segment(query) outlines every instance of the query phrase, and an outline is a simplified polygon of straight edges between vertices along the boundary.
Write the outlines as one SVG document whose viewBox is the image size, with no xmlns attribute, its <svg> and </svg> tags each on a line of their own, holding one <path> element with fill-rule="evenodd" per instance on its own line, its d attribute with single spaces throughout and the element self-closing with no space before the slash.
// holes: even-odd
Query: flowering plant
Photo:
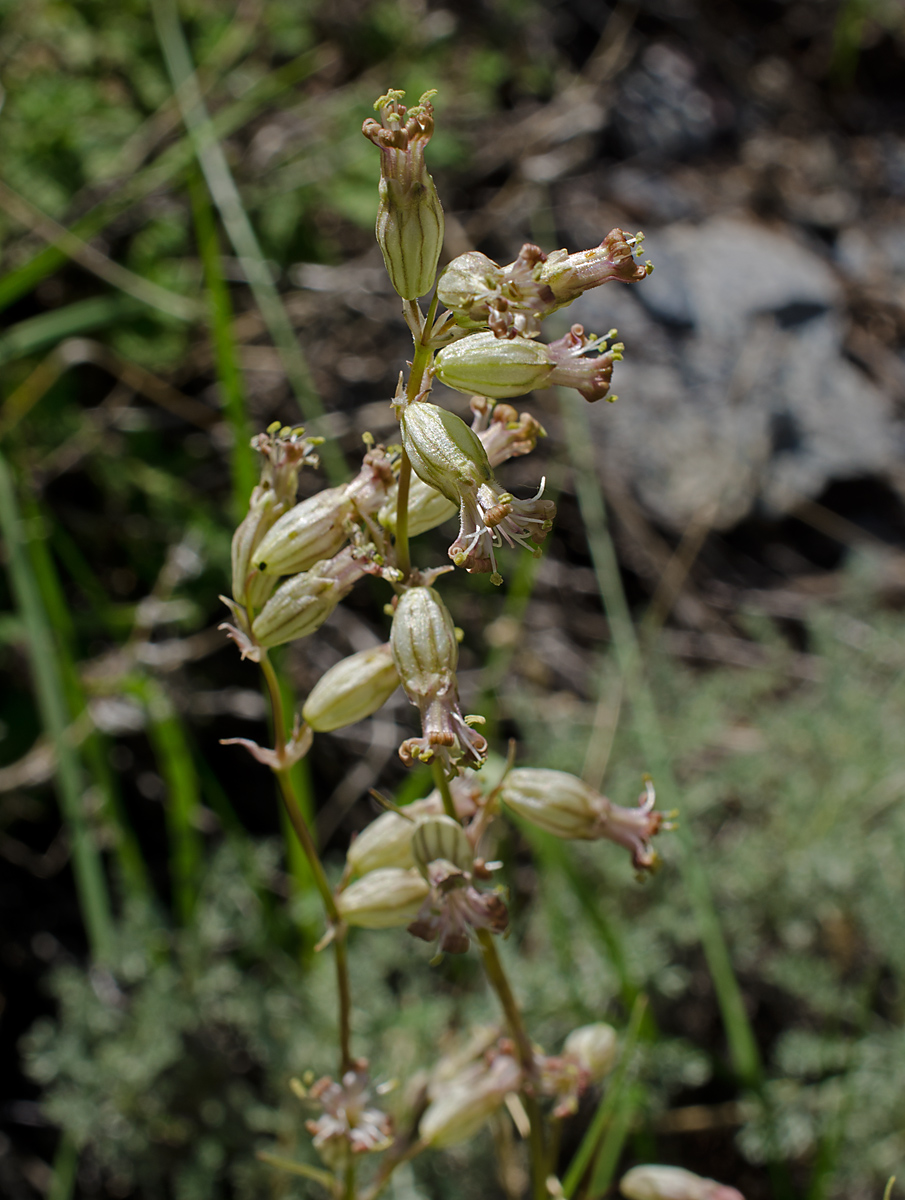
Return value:
<svg viewBox="0 0 905 1200">
<path fill-rule="evenodd" d="M 306 1169 L 337 1197 L 375 1199 L 401 1163 L 468 1138 L 505 1106 L 529 1148 L 533 1198 L 563 1193 L 557 1174 L 558 1123 L 576 1111 L 581 1092 L 604 1078 L 617 1057 L 617 1034 L 601 1022 L 571 1032 L 559 1055 L 546 1055 L 531 1039 L 496 945 L 509 923 L 507 899 L 482 851 L 489 824 L 510 812 L 563 839 L 608 839 L 627 847 L 639 875 L 657 867 L 651 840 L 663 826 L 649 780 L 635 809 L 619 808 L 573 775 L 511 766 L 494 788 L 481 785 L 489 744 L 479 729 L 483 717 L 462 713 L 457 680 L 459 632 L 441 594 L 442 577 L 457 568 L 502 582 L 498 553 L 505 543 L 537 554 L 553 526 L 555 506 L 541 483 L 535 496 L 519 500 L 495 478 L 507 459 L 533 451 L 545 431 L 534 417 L 499 402 L 551 384 L 569 387 L 590 402 L 606 395 L 623 345 L 574 325 L 563 338 L 541 342 L 543 320 L 593 286 L 643 280 L 652 268 L 639 260 L 642 237 L 613 229 L 596 248 L 573 254 L 525 245 L 514 262 L 502 267 L 476 251 L 460 255 L 436 278 L 444 230 L 443 210 L 424 158 L 434 123 L 431 92 L 407 110 L 399 91 L 381 96 L 362 131 L 382 152 L 377 238 L 414 342 L 412 362 L 392 401 L 399 423 L 399 445 L 369 448 L 356 479 L 294 504 L 299 468 L 316 462 L 317 442 L 301 429 L 273 427 L 254 441 L 263 458 L 261 480 L 233 540 L 232 622 L 225 627 L 244 655 L 261 665 L 273 708 L 275 746 L 243 745 L 276 774 L 285 808 L 309 862 L 324 908 L 338 978 L 338 1082 L 326 1077 L 303 1093 L 319 1112 L 308 1124 L 325 1169 Z M 467 1048 L 430 1064 L 422 1080 L 411 1080 L 398 1122 L 381 1108 L 364 1059 L 354 1053 L 348 959 L 349 928 L 401 929 L 436 946 L 436 956 L 477 952 L 503 1012 L 499 1029 L 475 1032 Z M 331 887 L 293 790 L 289 767 L 307 752 L 316 733 L 334 730 L 374 714 L 399 686 L 420 715 L 421 731 L 398 747 L 404 764 L 429 763 L 436 790 L 405 809 L 392 806 L 351 844 L 340 885 Z M 387 583 L 393 626 L 386 646 L 354 655 L 327 672 L 306 700 L 289 733 L 269 648 L 314 634 L 356 583 L 369 574 Z M 443 567 L 414 567 L 410 540 L 459 512 L 460 526 Z M 472 424 L 431 399 L 435 380 L 471 396 Z M 655 1170 L 642 1178 L 644 1198 L 672 1193 Z"/>
</svg>

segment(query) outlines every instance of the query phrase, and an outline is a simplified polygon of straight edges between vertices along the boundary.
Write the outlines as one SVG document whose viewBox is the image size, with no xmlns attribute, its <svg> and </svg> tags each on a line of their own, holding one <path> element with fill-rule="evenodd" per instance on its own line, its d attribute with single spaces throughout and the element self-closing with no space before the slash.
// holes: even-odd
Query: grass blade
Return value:
<svg viewBox="0 0 905 1200">
<path fill-rule="evenodd" d="M 152 0 L 151 7 L 166 65 L 200 166 L 209 190 L 254 296 L 306 421 L 313 421 L 324 416 L 324 409 L 316 392 L 290 320 L 272 279 L 270 269 L 244 207 L 221 145 L 214 130 L 198 85 L 190 52 L 179 18 L 174 0 Z M 321 455 L 327 475 L 334 484 L 343 482 L 349 475 L 337 444 L 329 440 L 323 444 Z"/>
<path fill-rule="evenodd" d="M 123 811 L 115 778 L 108 761 L 106 739 L 96 728 L 87 734 L 80 748 L 83 760 L 102 799 L 101 817 L 114 835 L 113 849 L 120 871 L 120 881 L 128 894 L 147 898 L 151 893 L 146 868 L 136 836 Z M 29 544 L 29 556 L 36 583 L 45 605 L 47 617 L 54 636 L 54 646 L 68 710 L 76 720 L 87 710 L 87 699 L 76 667 L 75 634 L 69 609 L 46 537 L 33 537 Z M 24 508 L 29 521 L 48 523 L 33 500 L 26 500 Z M 91 576 L 93 586 L 101 595 L 106 605 L 107 599 L 99 583 Z M 82 574 L 90 573 L 90 568 L 81 562 Z M 61 529 L 58 525 L 52 535 L 56 542 Z"/>
<path fill-rule="evenodd" d="M 74 233 L 35 208 L 30 202 L 0 181 L 0 206 L 18 222 L 47 242 L 59 248 L 82 267 L 140 304 L 155 309 L 168 316 L 185 321 L 194 321 L 199 314 L 196 301 L 135 273 L 115 262 Z"/>
<path fill-rule="evenodd" d="M 78 758 L 67 738 L 67 728 L 70 722 L 63 685 L 53 648 L 53 638 L 40 591 L 34 578 L 27 550 L 27 541 L 20 517 L 12 477 L 4 457 L 0 453 L 0 524 L 6 545 L 12 589 L 27 632 L 29 654 L 42 721 L 55 750 L 57 787 L 61 810 L 70 832 L 76 889 L 92 955 L 99 961 L 109 960 L 112 953 L 114 926 L 101 856 L 95 844 L 83 810 L 83 776 Z"/>
<path fill-rule="evenodd" d="M 236 523 L 242 520 L 247 509 L 249 496 L 257 481 L 258 472 L 254 453 L 250 445 L 252 431 L 247 412 L 245 389 L 232 332 L 233 313 L 228 288 L 222 268 L 218 233 L 206 190 L 200 177 L 195 173 L 190 180 L 190 193 L 197 239 L 206 282 L 206 293 L 218 379 L 222 392 L 224 412 L 233 436 L 231 459 L 233 491 L 233 516 Z"/>
<path fill-rule="evenodd" d="M 78 1164 L 78 1151 L 75 1143 L 69 1134 L 64 1131 L 61 1135 L 59 1144 L 53 1162 L 53 1171 L 49 1187 L 46 1194 L 46 1200 L 70 1200 L 75 1188 L 76 1172 Z"/>
<path fill-rule="evenodd" d="M 135 678 L 126 686 L 145 703 L 148 716 L 148 732 L 158 765 L 167 789 L 165 806 L 170 855 L 170 870 L 174 909 L 179 920 L 186 925 L 190 921 L 196 900 L 203 860 L 203 845 L 198 822 L 201 805 L 199 780 L 182 724 L 163 688 L 155 680 Z"/>
<path fill-rule="evenodd" d="M 76 302 L 59 309 L 26 319 L 10 327 L 0 338 L 0 365 L 45 349 L 69 337 L 102 328 L 146 310 L 136 301 L 118 296 L 107 295 Z"/>
<path fill-rule="evenodd" d="M 587 1194 L 587 1200 L 597 1200 L 606 1193 L 613 1177 L 636 1111 L 638 1106 L 638 1089 L 630 1087 L 622 1104 L 616 1112 L 608 1127 L 594 1166 L 591 1182 Z"/>
</svg>

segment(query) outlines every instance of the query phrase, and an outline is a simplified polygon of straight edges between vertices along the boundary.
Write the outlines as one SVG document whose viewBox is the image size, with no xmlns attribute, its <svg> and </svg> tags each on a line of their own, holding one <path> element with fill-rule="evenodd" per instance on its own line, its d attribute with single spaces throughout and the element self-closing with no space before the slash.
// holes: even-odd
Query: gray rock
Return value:
<svg viewBox="0 0 905 1200">
<path fill-rule="evenodd" d="M 651 278 L 635 286 L 608 285 L 584 296 L 568 310 L 569 317 L 596 331 L 617 325 L 628 355 L 613 376 L 620 399 L 615 412 L 604 402 L 591 408 L 592 427 L 601 449 L 602 471 L 614 473 L 658 523 L 678 530 L 704 514 L 718 528 L 728 528 L 754 511 L 774 517 L 793 510 L 803 498 L 816 498 L 831 481 L 868 475 L 895 483 L 904 440 L 889 403 L 865 375 L 842 355 L 841 291 L 833 273 L 819 257 L 781 232 L 742 219 L 716 218 L 696 226 L 677 225 L 649 234 L 645 244 L 657 266 Z"/>
</svg>

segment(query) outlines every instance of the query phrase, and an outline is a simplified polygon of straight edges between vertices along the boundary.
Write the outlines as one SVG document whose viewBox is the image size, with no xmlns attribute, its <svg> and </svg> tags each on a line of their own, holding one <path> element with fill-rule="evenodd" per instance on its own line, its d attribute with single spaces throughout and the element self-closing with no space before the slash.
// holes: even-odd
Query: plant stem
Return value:
<svg viewBox="0 0 905 1200">
<path fill-rule="evenodd" d="M 281 758 L 285 750 L 286 743 L 285 734 L 285 714 L 280 685 L 273 665 L 265 651 L 261 652 L 260 664 L 267 687 L 272 710 L 275 745 L 276 752 Z"/>
<path fill-rule="evenodd" d="M 411 567 L 408 533 L 408 506 L 412 468 L 409 458 L 403 449 L 397 487 L 397 500 L 395 546 L 398 567 L 406 578 L 410 575 Z M 413 360 L 406 388 L 406 403 L 412 403 L 420 392 L 425 372 L 430 364 L 433 352 L 427 343 L 436 313 L 439 298 L 434 294 L 419 340 L 415 340 Z M 418 302 L 411 302 L 417 307 Z"/>
<path fill-rule="evenodd" d="M 532 1186 L 534 1200 L 546 1200 L 546 1157 L 540 1109 L 531 1085 L 536 1075 L 536 1071 L 532 1047 L 521 1013 L 512 991 L 492 936 L 487 930 L 477 930 L 477 937 L 481 946 L 484 967 L 489 981 L 497 995 L 505 1014 L 526 1081 L 523 1097 L 530 1124 L 530 1154 L 532 1166 Z"/>
<path fill-rule="evenodd" d="M 445 814 L 458 822 L 458 818 L 448 781 L 443 770 L 442 764 L 435 759 L 431 765 L 435 784 L 440 793 Z"/>
<path fill-rule="evenodd" d="M 352 1068 L 350 1015 L 351 1005 L 347 948 L 347 927 L 343 921 L 328 881 L 315 844 L 296 797 L 289 768 L 274 770 L 284 807 L 310 867 L 313 879 L 322 900 L 333 935 L 339 1005 L 339 1028 L 341 1075 Z M 262 653 L 261 665 L 267 686 L 273 713 L 275 748 L 279 755 L 284 751 L 286 746 L 284 706 L 276 673 L 266 653 Z"/>
<path fill-rule="evenodd" d="M 343 1200 L 355 1200 L 356 1191 L 355 1187 L 356 1177 L 356 1166 L 354 1158 L 350 1155 L 346 1167 L 344 1185 Z"/>
</svg>

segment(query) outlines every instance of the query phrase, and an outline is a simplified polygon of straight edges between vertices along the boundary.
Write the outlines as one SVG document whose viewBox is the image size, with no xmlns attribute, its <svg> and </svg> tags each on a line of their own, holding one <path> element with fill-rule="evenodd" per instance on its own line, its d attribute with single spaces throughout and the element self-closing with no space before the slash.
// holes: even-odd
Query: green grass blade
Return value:
<svg viewBox="0 0 905 1200">
<path fill-rule="evenodd" d="M 662 809 L 674 807 L 679 795 L 653 699 L 643 674 L 640 649 L 622 585 L 615 549 L 608 528 L 606 512 L 593 461 L 594 446 L 584 406 L 571 394 L 561 394 L 560 409 L 574 471 L 576 491 L 587 534 L 589 546 L 618 661 L 632 709 L 637 738 L 645 754 L 661 800 Z M 689 824 L 681 822 L 676 837 L 681 850 L 680 866 L 698 926 L 699 935 L 714 986 L 735 1071 L 748 1086 L 759 1087 L 762 1077 L 761 1059 L 730 958 L 706 873 Z"/>
<path fill-rule="evenodd" d="M 64 688 L 53 649 L 53 638 L 42 597 L 32 571 L 12 477 L 4 457 L 0 453 L 0 524 L 6 545 L 12 590 L 28 634 L 28 649 L 42 721 L 55 750 L 57 788 L 61 809 L 72 839 L 73 867 L 79 903 L 92 954 L 99 961 L 109 960 L 112 952 L 114 925 L 101 856 L 95 844 L 83 810 L 84 783 L 78 758 L 67 737 L 70 715 L 67 711 Z"/>
<path fill-rule="evenodd" d="M 233 314 L 228 287 L 223 273 L 219 240 L 215 220 L 203 182 L 196 173 L 190 178 L 190 193 L 197 239 L 206 282 L 206 294 L 218 379 L 221 388 L 226 419 L 233 436 L 231 463 L 233 490 L 233 517 L 236 523 L 240 522 L 246 513 L 251 492 L 257 482 L 258 470 L 254 452 L 250 445 L 252 429 L 248 418 L 245 389 L 232 332 Z"/>
<path fill-rule="evenodd" d="M 10 327 L 0 338 L 0 365 L 46 349 L 69 337 L 104 328 L 145 310 L 138 302 L 119 295 L 105 295 L 77 302 L 22 321 Z"/>
<path fill-rule="evenodd" d="M 246 211 L 198 86 L 190 51 L 179 18 L 174 0 L 151 0 L 152 11 L 166 65 L 191 139 L 209 190 L 254 296 L 306 421 L 313 421 L 324 416 L 324 409 L 315 388 L 291 322 L 271 276 L 271 272 Z M 329 440 L 323 444 L 321 454 L 326 472 L 333 483 L 341 483 L 349 476 L 337 443 Z"/>
<path fill-rule="evenodd" d="M 647 1004 L 646 997 L 639 995 L 633 1006 L 618 1065 L 607 1083 L 604 1094 L 592 1120 L 565 1174 L 563 1181 L 563 1191 L 567 1200 L 571 1200 L 596 1154 L 604 1133 L 619 1110 L 619 1103 L 623 1096 L 634 1054 L 639 1038 Z"/>
<path fill-rule="evenodd" d="M 51 1182 L 46 1194 L 46 1200 L 69 1200 L 74 1192 L 78 1162 L 78 1152 L 74 1140 L 64 1131 L 61 1135 L 59 1144 L 54 1157 Z"/>
<path fill-rule="evenodd" d="M 616 1169 L 626 1139 L 630 1131 L 633 1118 L 638 1107 L 638 1088 L 629 1087 L 622 1102 L 615 1113 L 608 1127 L 594 1166 L 591 1182 L 587 1194 L 587 1200 L 597 1200 L 605 1194 L 609 1187 Z"/>
<path fill-rule="evenodd" d="M 123 810 L 116 781 L 108 760 L 106 738 L 95 728 L 81 743 L 81 756 L 96 788 L 102 799 L 101 816 L 113 835 L 113 848 L 124 889 L 132 896 L 150 897 L 151 889 L 138 842 Z M 46 538 L 36 535 L 29 542 L 29 556 L 36 583 L 45 605 L 47 617 L 54 636 L 54 646 L 68 709 L 75 720 L 86 711 L 87 702 L 76 665 L 75 634 L 67 601 Z M 30 522 L 47 524 L 47 518 L 39 510 L 33 499 L 26 499 L 23 509 Z"/>
<path fill-rule="evenodd" d="M 179 920 L 184 924 L 190 923 L 198 891 L 203 863 L 203 843 L 198 821 L 201 805 L 199 781 L 188 742 L 180 720 L 163 688 L 153 679 L 135 678 L 128 683 L 129 690 L 144 702 L 148 716 L 148 732 L 158 766 L 167 790 L 165 807 L 170 856 L 170 871 L 174 909 Z"/>
</svg>

